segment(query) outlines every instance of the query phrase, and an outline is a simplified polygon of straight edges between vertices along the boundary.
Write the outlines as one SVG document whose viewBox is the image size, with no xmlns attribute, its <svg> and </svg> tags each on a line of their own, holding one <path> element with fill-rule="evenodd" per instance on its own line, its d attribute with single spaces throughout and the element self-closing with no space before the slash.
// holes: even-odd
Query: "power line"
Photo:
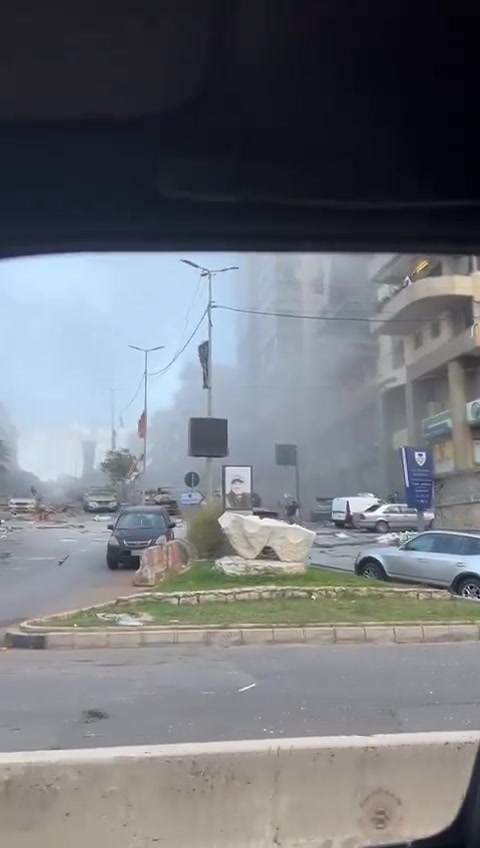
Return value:
<svg viewBox="0 0 480 848">
<path fill-rule="evenodd" d="M 137 398 L 140 391 L 143 385 L 144 380 L 144 376 L 142 372 L 142 376 L 137 388 L 133 396 L 129 402 L 122 410 L 120 414 L 120 419 L 124 414 L 133 404 Z"/>
<path fill-rule="evenodd" d="M 296 313 L 284 311 L 265 310 L 250 308 L 237 307 L 220 304 L 214 304 L 213 308 L 237 313 L 248 314 L 271 317 L 276 317 L 292 319 L 321 321 L 330 322 L 359 322 L 371 324 L 373 323 L 384 324 L 388 319 L 395 323 L 403 323 L 408 324 L 417 323 L 424 325 L 430 322 L 437 320 L 438 316 L 434 318 L 410 319 L 398 319 L 391 316 L 383 319 L 379 318 L 371 318 L 367 316 L 327 316 L 304 313 Z"/>
<path fill-rule="evenodd" d="M 194 329 L 186 341 L 183 345 L 177 352 L 173 358 L 163 368 L 158 371 L 149 374 L 150 377 L 156 377 L 164 375 L 172 366 L 186 349 L 191 342 L 195 336 L 200 327 L 204 320 L 207 314 L 208 309 L 206 307 L 200 319 L 197 323 Z"/>
</svg>

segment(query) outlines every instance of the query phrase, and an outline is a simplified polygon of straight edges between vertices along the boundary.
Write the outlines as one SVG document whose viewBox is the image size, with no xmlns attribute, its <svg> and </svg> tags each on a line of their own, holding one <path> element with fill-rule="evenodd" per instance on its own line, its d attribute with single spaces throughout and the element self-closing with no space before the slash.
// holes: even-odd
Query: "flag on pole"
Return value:
<svg viewBox="0 0 480 848">
<path fill-rule="evenodd" d="M 141 440 L 145 438 L 146 428 L 146 416 L 144 410 L 138 420 L 137 430 L 138 436 Z"/>
</svg>

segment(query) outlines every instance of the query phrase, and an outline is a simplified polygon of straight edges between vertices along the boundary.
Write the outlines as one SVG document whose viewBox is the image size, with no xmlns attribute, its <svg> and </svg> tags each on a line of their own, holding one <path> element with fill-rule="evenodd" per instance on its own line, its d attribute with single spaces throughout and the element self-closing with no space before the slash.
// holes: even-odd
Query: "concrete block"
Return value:
<svg viewBox="0 0 480 848">
<path fill-rule="evenodd" d="M 479 641 L 479 626 L 474 624 L 456 624 L 454 625 L 450 625 L 451 637 L 451 641 L 459 642 L 464 641 Z"/>
<path fill-rule="evenodd" d="M 239 645 L 243 642 L 241 629 L 226 629 L 224 630 L 213 630 L 207 631 L 207 640 L 209 644 L 221 647 L 227 647 L 233 645 Z"/>
<path fill-rule="evenodd" d="M 416 643 L 423 642 L 423 630 L 421 625 L 403 625 L 394 627 L 395 635 L 395 642 L 400 643 Z"/>
<path fill-rule="evenodd" d="M 429 642 L 433 643 L 437 642 L 441 643 L 446 642 L 453 641 L 452 636 L 452 629 L 447 625 L 424 625 L 423 628 L 424 642 Z M 478 637 L 478 630 L 477 632 L 477 639 Z"/>
<path fill-rule="evenodd" d="M 176 642 L 180 644 L 198 644 L 207 642 L 207 631 L 204 629 L 190 629 L 176 629 Z"/>
<path fill-rule="evenodd" d="M 46 635 L 46 649 L 71 649 L 75 647 L 74 640 L 74 633 L 70 630 L 65 632 L 51 632 Z"/>
<path fill-rule="evenodd" d="M 273 637 L 275 642 L 280 643 L 297 643 L 305 641 L 305 635 L 302 627 L 273 627 Z"/>
<path fill-rule="evenodd" d="M 353 644 L 366 642 L 366 640 L 364 627 L 358 626 L 345 626 L 343 627 L 335 627 L 335 638 L 337 643 Z"/>
<path fill-rule="evenodd" d="M 141 627 L 133 628 L 129 630 L 120 630 L 117 632 L 107 631 L 107 647 L 130 648 L 139 647 L 141 644 Z"/>
<path fill-rule="evenodd" d="M 78 632 L 72 629 L 72 633 L 74 638 L 74 648 L 83 648 L 90 649 L 103 648 L 107 647 L 107 635 L 106 631 Z"/>
<path fill-rule="evenodd" d="M 365 627 L 365 641 L 373 643 L 391 643 L 395 641 L 395 633 L 393 627 L 383 626 L 372 626 L 370 625 Z"/>
<path fill-rule="evenodd" d="M 242 628 L 243 644 L 261 644 L 273 641 L 273 628 L 259 628 Z"/>
<path fill-rule="evenodd" d="M 335 628 L 327 626 L 312 627 L 304 627 L 305 641 L 310 643 L 325 644 L 333 644 L 335 641 Z"/>
<path fill-rule="evenodd" d="M 261 846 L 350 846 L 408 844 L 443 831 L 455 818 L 465 797 L 480 743 L 480 734 L 459 732 L 289 739 L 285 738 L 153 746 L 95 748 L 79 751 L 32 751 L 0 754 L 0 813 L 2 844 L 11 848 L 25 848 L 67 845 L 71 848 L 111 844 L 118 848 L 161 845 L 194 848 Z"/>
<path fill-rule="evenodd" d="M 146 630 L 141 630 L 141 644 L 144 646 L 153 646 L 170 645 L 176 643 L 176 631 L 172 629 L 159 629 L 150 631 Z"/>
</svg>

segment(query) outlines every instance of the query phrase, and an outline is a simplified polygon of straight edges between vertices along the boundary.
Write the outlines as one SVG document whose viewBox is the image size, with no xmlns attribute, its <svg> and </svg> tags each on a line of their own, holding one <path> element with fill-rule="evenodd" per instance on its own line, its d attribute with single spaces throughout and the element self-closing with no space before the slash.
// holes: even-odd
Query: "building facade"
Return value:
<svg viewBox="0 0 480 848">
<path fill-rule="evenodd" d="M 376 310 L 371 322 L 372 335 L 378 340 L 378 386 L 380 401 L 382 440 L 382 463 L 389 488 L 398 488 L 400 473 L 397 449 L 403 444 L 427 444 L 432 446 L 434 459 L 436 520 L 439 525 L 458 527 L 478 526 L 480 519 L 480 279 L 477 257 L 390 255 L 373 256 L 368 267 L 372 287 L 376 292 Z"/>
</svg>

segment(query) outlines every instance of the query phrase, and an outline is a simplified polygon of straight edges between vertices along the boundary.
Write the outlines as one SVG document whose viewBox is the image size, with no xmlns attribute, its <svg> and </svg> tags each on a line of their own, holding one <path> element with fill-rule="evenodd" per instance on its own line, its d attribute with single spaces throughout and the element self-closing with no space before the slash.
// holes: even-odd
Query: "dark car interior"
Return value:
<svg viewBox="0 0 480 848">
<path fill-rule="evenodd" d="M 308 0 L 141 0 L 135 5 L 124 0 L 85 0 L 81 4 L 23 1 L 4 4 L 0 16 L 0 257 L 80 250 L 400 251 L 479 254 L 480 194 L 477 91 L 478 13 L 464 3 L 401 5 Z M 474 845 L 480 840 L 479 771 L 475 769 L 469 794 L 455 825 L 443 834 L 414 844 L 426 846 Z"/>
</svg>

